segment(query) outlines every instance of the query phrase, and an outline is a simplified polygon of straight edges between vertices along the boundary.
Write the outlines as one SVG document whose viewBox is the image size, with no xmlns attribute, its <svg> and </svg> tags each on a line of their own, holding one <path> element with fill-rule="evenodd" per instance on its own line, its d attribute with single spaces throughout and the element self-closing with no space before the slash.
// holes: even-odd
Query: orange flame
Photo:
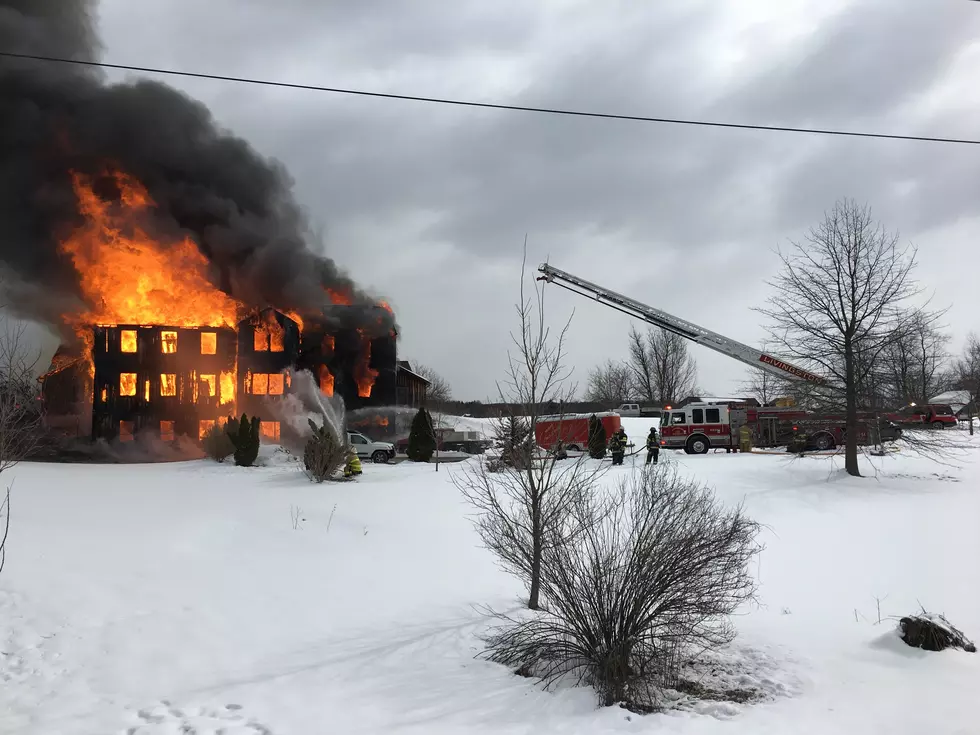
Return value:
<svg viewBox="0 0 980 735">
<path fill-rule="evenodd" d="M 329 288 L 325 288 L 325 291 L 334 305 L 343 305 L 350 306 L 353 302 L 352 298 L 349 292 L 345 291 L 340 291 Z"/>
<path fill-rule="evenodd" d="M 378 306 L 386 310 L 389 314 L 393 315 L 393 311 L 390 305 L 386 301 L 382 300 L 378 302 Z"/>
<path fill-rule="evenodd" d="M 217 385 L 216 376 L 212 374 L 203 374 L 198 377 L 200 382 L 205 389 L 205 393 L 207 397 L 214 397 L 216 394 Z"/>
<path fill-rule="evenodd" d="M 285 348 L 284 342 L 285 330 L 278 322 L 274 314 L 270 310 L 258 321 L 254 322 L 253 349 L 257 352 L 283 352 Z"/>
<path fill-rule="evenodd" d="M 136 373 L 120 373 L 120 387 L 119 396 L 136 396 L 137 377 Z"/>
<path fill-rule="evenodd" d="M 372 389 L 379 372 L 370 367 L 371 353 L 372 350 L 371 341 L 364 336 L 363 330 L 357 330 L 361 336 L 362 348 L 357 362 L 354 367 L 354 378 L 358 388 L 358 393 L 359 397 L 366 398 L 371 396 Z"/>
<path fill-rule="evenodd" d="M 319 377 L 320 391 L 329 397 L 334 396 L 334 388 L 335 378 L 325 364 L 319 366 Z"/>
<path fill-rule="evenodd" d="M 120 172 L 112 173 L 119 190 L 120 201 L 115 203 L 101 199 L 94 191 L 91 179 L 72 171 L 74 191 L 85 222 L 60 244 L 60 249 L 70 257 L 79 276 L 82 293 L 89 308 L 82 313 L 65 315 L 78 329 L 93 324 L 162 324 L 176 326 L 235 326 L 240 304 L 214 286 L 209 279 L 209 262 L 191 238 L 175 242 L 163 242 L 152 238 L 135 220 L 154 205 L 144 187 L 132 177 Z"/>
<path fill-rule="evenodd" d="M 220 375 L 220 404 L 225 405 L 235 401 L 236 389 L 235 371 L 223 371 Z"/>
<path fill-rule="evenodd" d="M 161 342 L 162 352 L 165 354 L 175 354 L 177 351 L 177 332 L 173 331 L 161 331 Z"/>
<path fill-rule="evenodd" d="M 120 347 L 120 351 L 123 353 L 133 353 L 137 352 L 137 334 L 136 330 L 121 330 L 120 335 L 121 340 Z"/>
<path fill-rule="evenodd" d="M 201 355 L 215 355 L 217 352 L 217 334 L 214 332 L 202 332 L 200 336 L 201 338 Z"/>
</svg>

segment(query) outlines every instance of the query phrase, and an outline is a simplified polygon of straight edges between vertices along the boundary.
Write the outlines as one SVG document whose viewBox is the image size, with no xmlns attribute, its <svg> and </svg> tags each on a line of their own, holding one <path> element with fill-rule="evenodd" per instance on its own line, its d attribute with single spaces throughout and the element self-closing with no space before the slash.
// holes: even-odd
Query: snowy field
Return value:
<svg viewBox="0 0 980 735">
<path fill-rule="evenodd" d="M 313 485 L 289 462 L 246 470 L 202 461 L 150 466 L 20 465 L 2 477 L 14 483 L 7 566 L 0 578 L 0 733 L 26 735 L 207 733 L 285 735 L 416 733 L 429 735 L 627 733 L 946 734 L 979 732 L 980 656 L 957 652 L 929 654 L 907 648 L 894 637 L 892 616 L 915 612 L 920 604 L 947 616 L 974 639 L 980 637 L 980 442 L 979 436 L 953 468 L 906 456 L 883 457 L 877 479 L 846 479 L 834 457 L 794 459 L 771 455 L 666 455 L 732 503 L 741 501 L 767 528 L 758 567 L 761 605 L 736 620 L 741 635 L 713 674 L 766 693 L 762 703 L 699 702 L 662 715 L 639 717 L 618 709 L 596 709 L 591 691 L 571 688 L 552 695 L 501 667 L 474 659 L 485 622 L 474 606 L 515 607 L 522 589 L 479 548 L 447 466 L 367 465 L 358 483 Z M 642 443 L 649 421 L 624 421 L 632 440 Z M 606 476 L 610 482 L 630 471 L 629 463 Z"/>
</svg>

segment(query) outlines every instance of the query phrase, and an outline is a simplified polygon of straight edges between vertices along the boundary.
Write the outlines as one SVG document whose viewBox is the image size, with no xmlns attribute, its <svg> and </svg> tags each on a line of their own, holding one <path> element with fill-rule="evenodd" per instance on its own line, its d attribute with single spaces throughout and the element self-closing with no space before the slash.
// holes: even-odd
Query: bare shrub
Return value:
<svg viewBox="0 0 980 735">
<path fill-rule="evenodd" d="M 317 426 L 310 418 L 309 425 L 312 433 L 305 446 L 303 459 L 306 473 L 311 480 L 320 483 L 333 477 L 344 467 L 350 448 L 348 444 L 339 440 L 330 425 L 326 423 L 322 426 Z"/>
<path fill-rule="evenodd" d="M 542 679 L 547 687 L 569 675 L 594 686 L 604 706 L 622 703 L 640 710 L 657 707 L 659 690 L 676 682 L 678 668 L 706 650 L 715 649 L 731 641 L 735 633 L 728 617 L 742 604 L 755 598 L 755 582 L 748 565 L 762 547 L 755 540 L 761 526 L 746 517 L 741 507 L 725 508 L 708 489 L 679 476 L 673 468 L 654 466 L 639 472 L 605 497 L 589 494 L 579 495 L 573 528 L 554 529 L 544 552 L 542 574 L 543 613 L 524 620 L 507 619 L 487 640 L 487 658 Z"/>
<path fill-rule="evenodd" d="M 234 453 L 235 447 L 224 426 L 220 426 L 216 424 L 207 431 L 202 441 L 202 447 L 206 455 L 217 462 L 222 462 Z"/>
</svg>

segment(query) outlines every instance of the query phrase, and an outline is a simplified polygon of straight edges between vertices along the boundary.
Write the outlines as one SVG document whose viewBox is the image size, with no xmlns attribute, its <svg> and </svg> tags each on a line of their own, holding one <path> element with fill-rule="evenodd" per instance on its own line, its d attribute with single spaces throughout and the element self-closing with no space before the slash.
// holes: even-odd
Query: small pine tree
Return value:
<svg viewBox="0 0 980 735">
<path fill-rule="evenodd" d="M 505 465 L 513 467 L 522 467 L 524 455 L 529 454 L 532 449 L 529 445 L 530 439 L 530 429 L 525 418 L 520 416 L 508 415 L 497 424 L 495 434 L 501 453 L 501 460 Z"/>
<path fill-rule="evenodd" d="M 249 420 L 244 412 L 240 420 L 230 419 L 226 427 L 226 432 L 234 446 L 234 457 L 236 466 L 252 466 L 257 458 L 260 444 L 259 431 L 260 419 L 256 416 Z"/>
<path fill-rule="evenodd" d="M 202 446 L 207 456 L 220 463 L 233 454 L 235 450 L 235 447 L 225 428 L 221 426 L 215 425 L 210 428 L 205 435 L 202 442 Z"/>
<path fill-rule="evenodd" d="M 304 449 L 304 464 L 307 474 L 311 480 L 320 483 L 334 476 L 346 463 L 349 446 L 339 441 L 334 433 L 326 423 L 322 426 L 318 427 L 312 420 L 308 420 L 312 434 Z"/>
<path fill-rule="evenodd" d="M 436 442 L 433 422 L 430 414 L 425 408 L 421 407 L 412 422 L 407 449 L 407 455 L 410 460 L 416 462 L 428 462 L 436 448 Z"/>
<path fill-rule="evenodd" d="M 605 457 L 606 451 L 607 438 L 605 429 L 600 419 L 594 414 L 589 418 L 588 441 L 588 449 L 590 457 L 597 459 L 601 459 Z"/>
</svg>

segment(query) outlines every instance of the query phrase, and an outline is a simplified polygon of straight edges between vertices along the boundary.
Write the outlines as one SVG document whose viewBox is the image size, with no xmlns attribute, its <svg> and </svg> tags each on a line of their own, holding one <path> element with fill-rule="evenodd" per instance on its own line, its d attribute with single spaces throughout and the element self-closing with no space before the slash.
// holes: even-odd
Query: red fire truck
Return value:
<svg viewBox="0 0 980 735">
<path fill-rule="evenodd" d="M 690 454 L 702 454 L 713 448 L 730 448 L 738 446 L 740 427 L 747 426 L 751 434 L 753 446 L 766 447 L 787 446 L 803 438 L 807 449 L 830 450 L 843 443 L 845 434 L 845 417 L 841 415 L 815 415 L 796 408 L 748 407 L 735 404 L 692 403 L 682 408 L 665 409 L 661 422 L 661 445 L 666 448 L 681 449 Z M 892 422 L 864 413 L 858 415 L 857 440 L 860 445 L 879 441 L 891 441 L 901 436 L 901 430 Z M 877 431 L 871 430 L 877 423 Z"/>
<path fill-rule="evenodd" d="M 565 449 L 572 451 L 586 450 L 588 446 L 589 428 L 589 421 L 592 414 L 575 414 L 567 415 L 543 416 L 538 418 L 535 431 L 535 437 L 537 445 L 548 450 L 552 449 L 561 441 Z M 594 413 L 603 425 L 607 438 L 620 429 L 621 423 L 619 414 L 612 412 Z"/>
<path fill-rule="evenodd" d="M 793 443 L 795 437 L 806 435 L 807 445 L 819 449 L 830 449 L 843 442 L 845 427 L 844 417 L 839 415 L 814 415 L 792 408 L 752 408 L 720 403 L 716 404 L 692 404 L 683 408 L 665 411 L 661 418 L 662 446 L 684 449 L 689 452 L 702 453 L 713 447 L 729 448 L 737 444 L 738 429 L 747 424 L 752 434 L 755 446 L 778 446 Z M 604 304 L 621 312 L 730 357 L 756 369 L 760 369 L 782 378 L 821 385 L 827 382 L 822 377 L 750 346 L 565 272 L 546 263 L 539 266 L 540 279 Z M 859 416 L 858 441 L 864 443 L 898 437 L 902 431 L 892 422 L 867 414 Z"/>
</svg>

